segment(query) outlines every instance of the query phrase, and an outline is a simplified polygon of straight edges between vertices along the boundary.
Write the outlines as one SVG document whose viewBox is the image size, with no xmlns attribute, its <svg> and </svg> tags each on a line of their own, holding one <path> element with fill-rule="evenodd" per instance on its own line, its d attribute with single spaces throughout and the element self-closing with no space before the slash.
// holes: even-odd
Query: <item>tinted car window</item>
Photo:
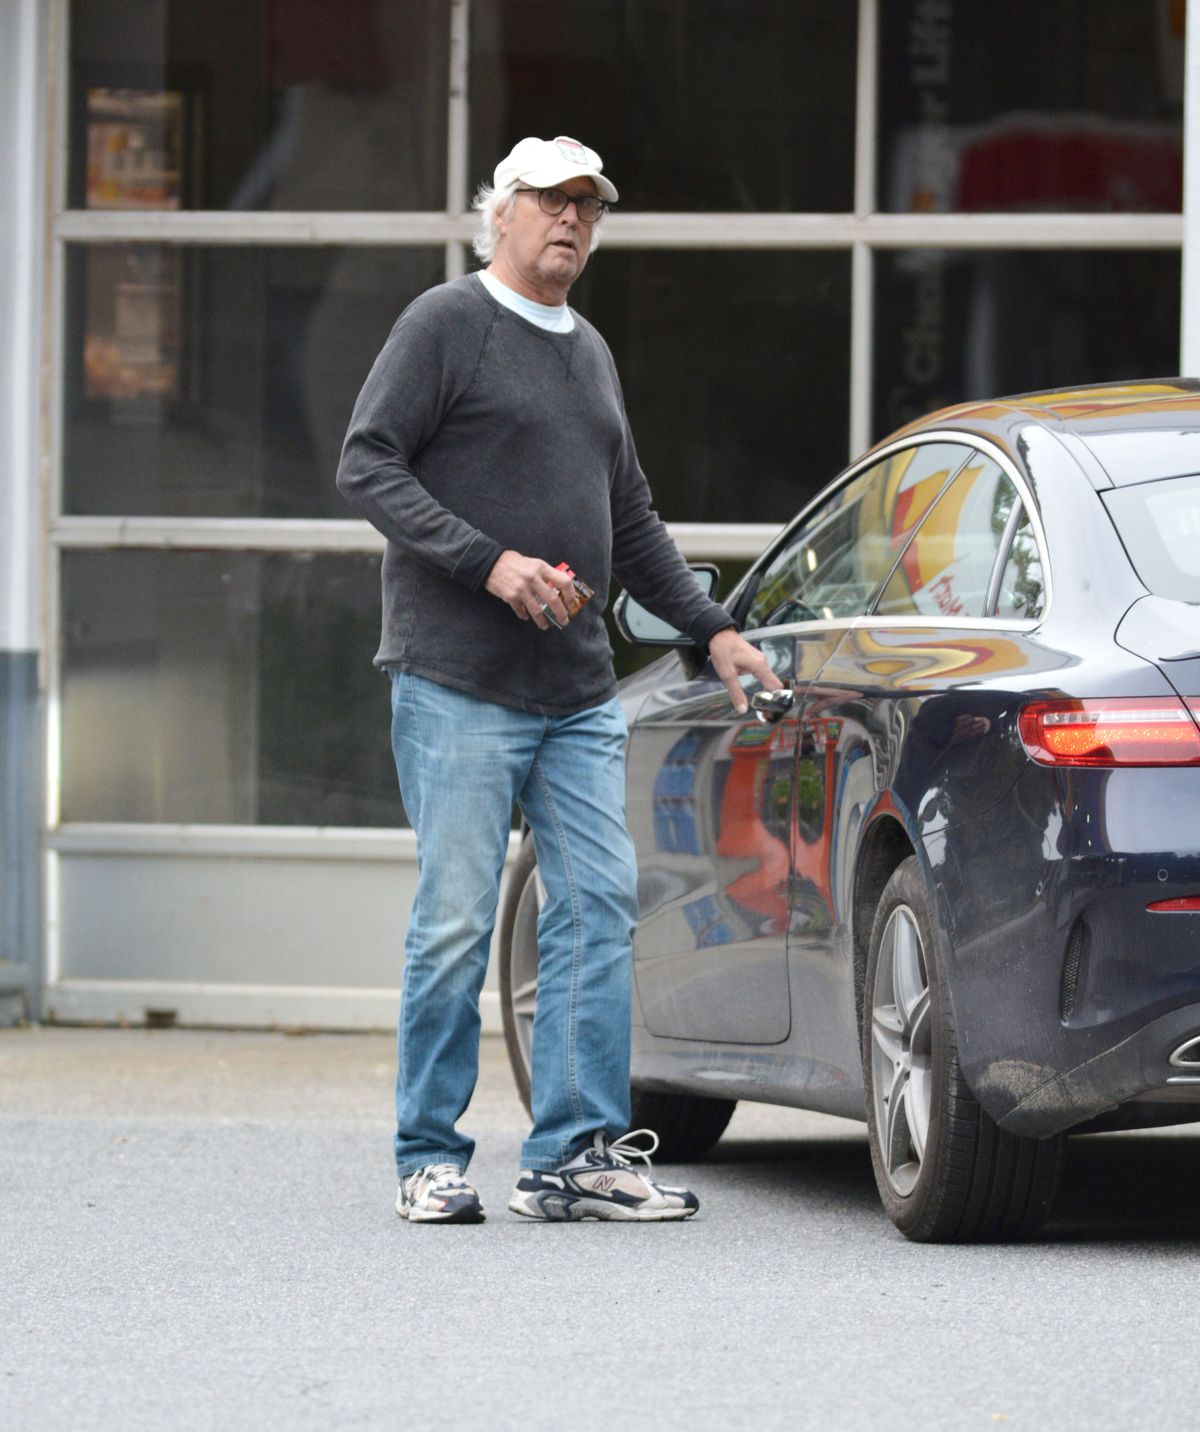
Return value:
<svg viewBox="0 0 1200 1432">
<path fill-rule="evenodd" d="M 971 448 L 956 443 L 925 443 L 901 451 L 866 469 L 836 492 L 790 535 L 762 573 L 744 626 L 754 628 L 802 620 L 831 619 L 866 613 L 874 596 L 911 533 L 950 478 L 971 455 Z"/>
<path fill-rule="evenodd" d="M 1102 497 L 1140 579 L 1156 595 L 1193 603 L 1200 602 L 1200 475 L 1193 474 L 1139 484 L 1103 493 Z"/>
<path fill-rule="evenodd" d="M 877 614 L 982 617 L 996 559 L 1017 494 L 1014 486 L 995 461 L 976 452 L 931 508 L 903 554 L 876 607 Z"/>
<path fill-rule="evenodd" d="M 1045 590 L 1042 559 L 1028 514 L 1022 507 L 1001 578 L 993 614 L 998 617 L 1027 618 L 1039 617 L 1044 610 Z"/>
</svg>

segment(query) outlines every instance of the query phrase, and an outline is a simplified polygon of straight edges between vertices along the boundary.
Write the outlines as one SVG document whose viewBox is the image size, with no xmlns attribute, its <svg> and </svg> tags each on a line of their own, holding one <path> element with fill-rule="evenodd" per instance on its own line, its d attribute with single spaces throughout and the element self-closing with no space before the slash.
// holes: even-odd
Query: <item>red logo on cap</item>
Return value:
<svg viewBox="0 0 1200 1432">
<path fill-rule="evenodd" d="M 569 162 L 582 164 L 587 162 L 585 149 L 580 143 L 572 139 L 564 137 L 559 137 L 554 141 L 560 153 Z"/>
</svg>

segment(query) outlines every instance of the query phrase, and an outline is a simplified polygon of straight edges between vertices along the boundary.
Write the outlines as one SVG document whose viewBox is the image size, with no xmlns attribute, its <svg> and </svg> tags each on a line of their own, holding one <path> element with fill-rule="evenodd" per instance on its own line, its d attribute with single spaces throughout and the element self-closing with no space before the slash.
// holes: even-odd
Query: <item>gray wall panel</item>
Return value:
<svg viewBox="0 0 1200 1432">
<path fill-rule="evenodd" d="M 23 1014 L 37 1016 L 41 961 L 40 835 L 41 819 L 41 726 L 36 653 L 0 652 L 0 1023 Z M 7 997 L 19 993 L 20 1002 Z"/>
<path fill-rule="evenodd" d="M 228 984 L 385 989 L 399 985 L 403 961 L 403 938 L 416 879 L 416 862 L 278 857 L 78 853 L 60 854 L 61 972 L 62 979 L 157 980 Z M 488 984 L 495 985 L 495 959 Z"/>
</svg>

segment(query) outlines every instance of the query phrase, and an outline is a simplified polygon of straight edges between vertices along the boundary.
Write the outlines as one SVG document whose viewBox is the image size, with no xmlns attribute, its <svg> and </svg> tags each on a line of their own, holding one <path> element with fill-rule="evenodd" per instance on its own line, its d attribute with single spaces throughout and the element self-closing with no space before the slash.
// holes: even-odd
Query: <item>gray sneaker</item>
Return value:
<svg viewBox="0 0 1200 1432">
<path fill-rule="evenodd" d="M 650 1156 L 658 1149 L 658 1136 L 649 1130 L 638 1130 L 608 1144 L 598 1133 L 593 1146 L 554 1172 L 522 1170 L 508 1205 L 510 1210 L 523 1216 L 551 1221 L 577 1221 L 590 1218 L 614 1221 L 678 1221 L 696 1214 L 699 1205 L 696 1195 L 687 1189 L 660 1185 L 651 1178 Z M 631 1140 L 644 1135 L 653 1141 L 647 1150 L 635 1146 Z M 634 1168 L 633 1159 L 640 1159 L 645 1168 Z"/>
<path fill-rule="evenodd" d="M 485 1221 L 478 1192 L 466 1179 L 462 1168 L 455 1164 L 443 1163 L 423 1167 L 400 1180 L 396 1201 L 396 1212 L 411 1222 L 474 1223 Z"/>
</svg>

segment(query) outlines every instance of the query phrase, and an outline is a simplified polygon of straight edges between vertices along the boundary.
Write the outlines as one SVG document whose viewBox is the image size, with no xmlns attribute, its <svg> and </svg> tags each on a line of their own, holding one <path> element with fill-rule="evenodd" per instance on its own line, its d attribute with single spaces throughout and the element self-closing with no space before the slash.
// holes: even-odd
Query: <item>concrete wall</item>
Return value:
<svg viewBox="0 0 1200 1432">
<path fill-rule="evenodd" d="M 42 921 L 40 890 L 41 761 L 40 756 L 41 705 L 37 680 L 37 656 L 33 652 L 0 651 L 0 1024 L 37 1013 Z"/>
<path fill-rule="evenodd" d="M 50 837 L 56 863 L 52 971 L 45 990 L 45 1018 L 60 1021 L 388 1030 L 396 1020 L 408 912 L 416 885 L 416 842 L 413 832 L 335 829 L 73 825 Z M 486 1031 L 500 1032 L 495 948 L 480 1006 Z M 510 837 L 509 865 L 519 843 Z"/>
<path fill-rule="evenodd" d="M 45 92 L 48 64 L 45 6 L 38 0 L 0 0 L 0 135 L 0 194 L 5 195 L 5 221 L 0 226 L 0 1023 L 36 1011 L 40 972 L 39 882 L 41 803 L 38 677 L 40 561 L 39 408 Z"/>
</svg>

